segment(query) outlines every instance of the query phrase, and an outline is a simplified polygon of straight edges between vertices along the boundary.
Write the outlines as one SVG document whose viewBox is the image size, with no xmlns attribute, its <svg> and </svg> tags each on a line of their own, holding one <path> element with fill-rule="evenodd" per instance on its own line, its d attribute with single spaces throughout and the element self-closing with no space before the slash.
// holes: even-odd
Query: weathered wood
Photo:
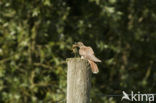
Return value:
<svg viewBox="0 0 156 103">
<path fill-rule="evenodd" d="M 91 72 L 90 67 L 88 61 L 83 59 L 77 58 L 70 58 L 68 59 L 67 60 L 68 67 L 67 76 L 67 103 L 89 103 L 89 101 L 90 95 L 89 97 L 91 82 Z"/>
</svg>

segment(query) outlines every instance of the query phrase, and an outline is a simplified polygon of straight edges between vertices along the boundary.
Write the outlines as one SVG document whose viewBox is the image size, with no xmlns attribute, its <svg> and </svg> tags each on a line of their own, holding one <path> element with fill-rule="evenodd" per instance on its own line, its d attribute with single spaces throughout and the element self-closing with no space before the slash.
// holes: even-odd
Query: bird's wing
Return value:
<svg viewBox="0 0 156 103">
<path fill-rule="evenodd" d="M 90 47 L 86 47 L 87 52 L 90 54 L 94 54 L 94 52 L 92 48 Z"/>
<path fill-rule="evenodd" d="M 79 48 L 79 53 L 80 55 L 85 57 L 87 54 L 94 54 L 94 52 L 91 47 L 81 46 L 80 50 Z"/>
<path fill-rule="evenodd" d="M 79 54 L 85 58 L 89 60 L 97 62 L 101 62 L 101 60 L 100 60 L 96 57 L 95 57 L 93 49 L 90 47 L 82 46 L 79 50 Z"/>
<path fill-rule="evenodd" d="M 101 60 L 97 58 L 94 54 L 87 54 L 86 57 L 86 59 L 96 62 L 101 62 Z"/>
</svg>

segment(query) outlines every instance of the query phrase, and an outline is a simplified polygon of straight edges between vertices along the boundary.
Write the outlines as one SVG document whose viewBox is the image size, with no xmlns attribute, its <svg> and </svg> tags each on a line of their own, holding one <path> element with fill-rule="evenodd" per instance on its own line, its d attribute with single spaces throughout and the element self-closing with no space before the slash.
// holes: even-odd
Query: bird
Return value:
<svg viewBox="0 0 156 103">
<path fill-rule="evenodd" d="M 79 49 L 79 54 L 81 57 L 81 59 L 87 59 L 91 67 L 92 72 L 96 74 L 100 71 L 99 70 L 97 64 L 94 62 L 101 62 L 101 60 L 97 58 L 94 54 L 94 53 L 93 49 L 89 46 L 85 46 L 82 42 L 77 42 L 77 43 L 73 45 L 72 49 L 74 50 L 74 48 L 78 47 Z"/>
</svg>

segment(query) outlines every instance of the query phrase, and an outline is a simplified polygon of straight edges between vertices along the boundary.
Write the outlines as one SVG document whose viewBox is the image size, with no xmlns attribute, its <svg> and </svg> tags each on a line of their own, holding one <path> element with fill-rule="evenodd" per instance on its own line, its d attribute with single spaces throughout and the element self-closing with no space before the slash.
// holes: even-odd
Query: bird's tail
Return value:
<svg viewBox="0 0 156 103">
<path fill-rule="evenodd" d="M 99 72 L 97 64 L 92 61 L 88 60 L 91 67 L 92 72 L 94 73 L 98 73 Z"/>
</svg>

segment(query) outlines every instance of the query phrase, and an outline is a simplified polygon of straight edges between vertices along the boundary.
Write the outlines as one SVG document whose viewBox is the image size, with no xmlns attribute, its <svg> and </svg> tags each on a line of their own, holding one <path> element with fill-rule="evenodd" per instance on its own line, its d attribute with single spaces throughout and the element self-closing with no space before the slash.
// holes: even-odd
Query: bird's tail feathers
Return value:
<svg viewBox="0 0 156 103">
<path fill-rule="evenodd" d="M 92 72 L 96 74 L 97 73 L 99 72 L 97 64 L 92 61 L 88 60 L 91 67 Z"/>
</svg>

